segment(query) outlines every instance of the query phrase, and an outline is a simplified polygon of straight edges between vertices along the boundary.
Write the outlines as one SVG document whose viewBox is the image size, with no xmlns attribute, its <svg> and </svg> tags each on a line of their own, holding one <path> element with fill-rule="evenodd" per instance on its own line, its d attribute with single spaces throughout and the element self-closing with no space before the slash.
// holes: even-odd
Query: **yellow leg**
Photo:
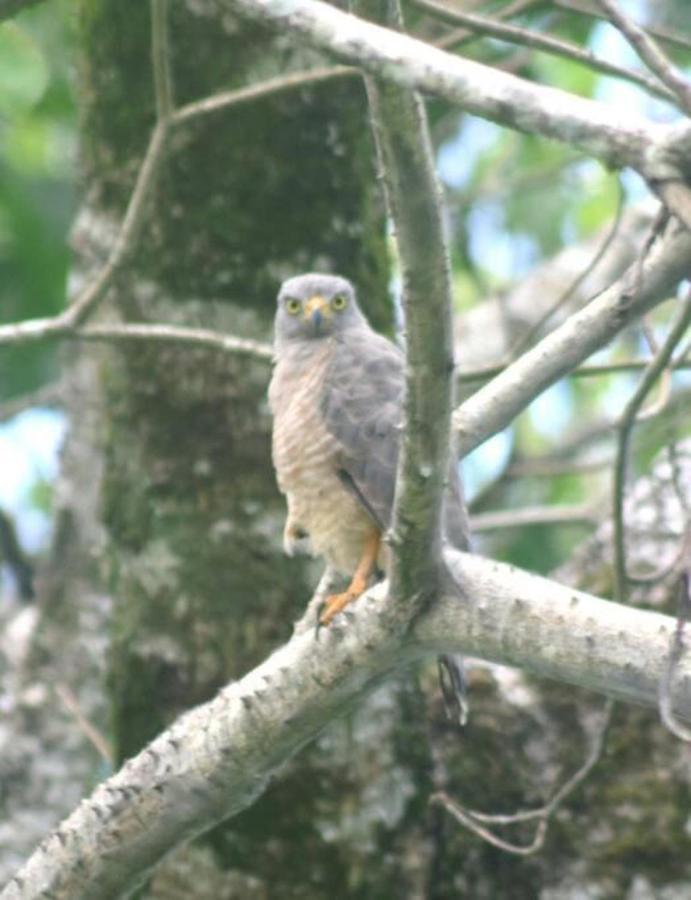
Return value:
<svg viewBox="0 0 691 900">
<path fill-rule="evenodd" d="M 321 625 L 326 626 L 330 623 L 332 619 L 348 605 L 355 600 L 366 590 L 371 575 L 376 566 L 381 542 L 381 532 L 375 528 L 368 536 L 365 542 L 362 555 L 348 588 L 342 593 L 328 596 L 325 601 L 325 606 L 319 620 Z"/>
</svg>

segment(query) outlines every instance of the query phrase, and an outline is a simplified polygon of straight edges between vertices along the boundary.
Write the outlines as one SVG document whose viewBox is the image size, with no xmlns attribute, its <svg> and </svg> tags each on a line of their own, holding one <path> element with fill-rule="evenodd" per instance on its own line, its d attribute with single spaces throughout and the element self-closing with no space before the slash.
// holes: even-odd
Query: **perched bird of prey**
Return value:
<svg viewBox="0 0 691 900">
<path fill-rule="evenodd" d="M 279 488 L 286 495 L 288 511 L 284 532 L 284 549 L 291 555 L 309 542 L 314 553 L 321 556 L 332 568 L 353 577 L 345 592 L 328 597 L 319 618 L 323 626 L 363 592 L 377 569 L 388 570 L 388 547 L 381 540 L 391 521 L 403 410 L 405 382 L 403 353 L 396 345 L 372 329 L 358 306 L 353 285 L 342 277 L 307 273 L 284 281 L 278 295 L 275 322 L 275 366 L 269 389 L 269 401 L 274 418 L 272 450 Z M 465 518 L 456 466 L 453 461 L 449 469 L 444 511 L 445 538 L 458 548 L 467 546 Z M 453 690 L 460 689 L 460 674 L 445 657 L 442 661 Z"/>
</svg>

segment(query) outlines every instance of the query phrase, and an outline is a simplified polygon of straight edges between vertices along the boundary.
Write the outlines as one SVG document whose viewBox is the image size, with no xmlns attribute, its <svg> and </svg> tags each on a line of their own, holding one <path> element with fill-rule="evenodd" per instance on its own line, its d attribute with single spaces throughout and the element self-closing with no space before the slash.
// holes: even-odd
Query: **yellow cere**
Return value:
<svg viewBox="0 0 691 900">
<path fill-rule="evenodd" d="M 326 300 L 321 295 L 316 295 L 309 298 L 304 305 L 304 314 L 306 318 L 310 318 L 312 314 L 316 309 L 324 315 L 330 315 L 330 309 Z"/>
</svg>

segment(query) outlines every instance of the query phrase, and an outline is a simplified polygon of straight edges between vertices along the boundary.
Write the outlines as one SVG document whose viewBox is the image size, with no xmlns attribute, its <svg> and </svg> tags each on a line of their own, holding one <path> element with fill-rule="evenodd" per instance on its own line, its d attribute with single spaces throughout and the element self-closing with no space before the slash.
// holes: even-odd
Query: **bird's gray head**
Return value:
<svg viewBox="0 0 691 900">
<path fill-rule="evenodd" d="M 275 322 L 275 340 L 278 345 L 295 340 L 321 339 L 351 328 L 363 327 L 366 321 L 357 303 L 354 289 L 350 282 L 338 276 L 310 273 L 288 279 L 282 285 L 278 295 Z"/>
</svg>

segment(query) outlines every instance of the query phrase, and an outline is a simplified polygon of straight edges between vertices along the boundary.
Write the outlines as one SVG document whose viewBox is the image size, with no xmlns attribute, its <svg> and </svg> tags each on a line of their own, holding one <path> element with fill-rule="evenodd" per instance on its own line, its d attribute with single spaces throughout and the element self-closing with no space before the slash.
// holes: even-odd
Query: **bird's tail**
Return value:
<svg viewBox="0 0 691 900">
<path fill-rule="evenodd" d="M 445 709 L 448 718 L 462 726 L 466 724 L 469 712 L 469 706 L 467 692 L 467 682 L 464 669 L 463 658 L 458 656 L 441 655 L 437 658 L 439 681 Z"/>
</svg>

